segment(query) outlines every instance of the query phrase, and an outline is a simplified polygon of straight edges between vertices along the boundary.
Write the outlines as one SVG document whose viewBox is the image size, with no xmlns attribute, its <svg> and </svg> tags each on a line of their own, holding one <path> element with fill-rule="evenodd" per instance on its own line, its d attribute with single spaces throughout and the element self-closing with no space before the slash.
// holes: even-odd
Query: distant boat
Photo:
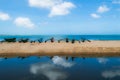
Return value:
<svg viewBox="0 0 120 80">
<path fill-rule="evenodd" d="M 54 37 L 51 38 L 46 40 L 45 43 L 50 40 L 51 44 L 52 43 L 55 41 L 54 38 Z"/>
<path fill-rule="evenodd" d="M 58 40 L 58 44 L 59 43 L 63 40 L 65 40 L 66 43 L 70 42 L 69 41 L 69 39 L 67 38 L 63 39 Z"/>
<path fill-rule="evenodd" d="M 21 42 L 25 43 L 29 41 L 29 39 L 21 39 L 19 40 L 20 44 Z"/>
<path fill-rule="evenodd" d="M 3 40 L 6 42 L 16 42 L 16 38 L 8 38 Z"/>
<path fill-rule="evenodd" d="M 37 41 L 40 43 L 44 42 L 43 41 L 43 38 L 41 38 Z"/>
</svg>

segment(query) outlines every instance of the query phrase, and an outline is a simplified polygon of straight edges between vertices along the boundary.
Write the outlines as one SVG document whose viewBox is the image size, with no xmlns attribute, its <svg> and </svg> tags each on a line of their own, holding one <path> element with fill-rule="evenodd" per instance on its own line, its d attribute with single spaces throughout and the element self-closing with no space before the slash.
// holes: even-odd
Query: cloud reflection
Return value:
<svg viewBox="0 0 120 80">
<path fill-rule="evenodd" d="M 108 61 L 108 59 L 104 58 L 97 58 L 98 62 L 102 64 L 106 64 Z"/>
<path fill-rule="evenodd" d="M 120 76 L 120 69 L 118 70 L 111 70 L 102 72 L 102 76 L 105 78 L 113 78 L 119 76 Z"/>
<path fill-rule="evenodd" d="M 54 56 L 52 59 L 53 63 L 57 65 L 62 66 L 68 68 L 66 67 L 71 67 L 75 64 L 73 62 L 69 62 L 67 61 L 63 58 L 58 56 Z"/>
<path fill-rule="evenodd" d="M 59 80 L 57 79 L 61 80 L 65 80 L 67 77 L 67 73 L 66 73 L 60 69 L 61 68 L 53 64 L 45 63 L 37 63 L 39 64 L 35 64 L 31 65 L 30 70 L 30 72 L 36 75 L 42 75 L 46 76 L 49 80 Z"/>
</svg>

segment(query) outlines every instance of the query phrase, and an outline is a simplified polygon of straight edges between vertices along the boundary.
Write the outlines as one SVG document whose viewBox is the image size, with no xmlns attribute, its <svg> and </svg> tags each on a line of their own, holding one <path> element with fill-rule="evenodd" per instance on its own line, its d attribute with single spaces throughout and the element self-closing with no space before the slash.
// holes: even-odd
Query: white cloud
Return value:
<svg viewBox="0 0 120 80">
<path fill-rule="evenodd" d="M 96 13 L 89 14 L 92 16 L 90 17 L 96 18 L 100 18 L 101 17 L 101 13 L 104 13 L 109 11 L 111 9 L 109 8 L 105 5 L 100 5 L 102 6 L 99 6 L 96 12 Z"/>
<path fill-rule="evenodd" d="M 56 5 L 61 3 L 63 1 L 61 0 L 27 0 L 29 1 L 29 5 L 32 7 L 43 8 L 48 8 L 48 9 Z"/>
<path fill-rule="evenodd" d="M 104 58 L 99 58 L 97 59 L 99 63 L 104 64 L 106 64 L 108 61 L 108 59 Z"/>
<path fill-rule="evenodd" d="M 64 1 L 65 0 L 29 0 L 29 5 L 32 7 L 42 8 L 50 10 L 49 17 L 58 16 L 62 15 L 66 15 L 69 14 L 71 9 L 75 7 L 75 5 L 73 3 Z"/>
<path fill-rule="evenodd" d="M 120 4 L 120 0 L 113 0 L 112 3 L 115 4 Z"/>
<path fill-rule="evenodd" d="M 101 16 L 97 14 L 93 13 L 92 12 L 91 17 L 96 18 L 100 18 Z"/>
<path fill-rule="evenodd" d="M 53 7 L 52 6 L 51 13 L 50 11 L 49 17 L 51 17 L 59 15 L 65 15 L 70 13 L 70 9 L 73 9 L 71 8 L 76 7 L 70 2 L 66 2 L 62 3 Z"/>
<path fill-rule="evenodd" d="M 102 74 L 103 77 L 106 78 L 113 78 L 117 76 L 120 76 L 120 70 L 111 70 L 109 71 L 104 71 Z"/>
<path fill-rule="evenodd" d="M 0 13 L 0 20 L 1 20 L 5 21 L 10 19 L 10 18 L 9 14 L 1 12 Z"/>
<path fill-rule="evenodd" d="M 74 64 L 75 63 L 67 62 L 64 58 L 56 56 L 52 58 L 53 63 L 57 65 L 59 65 L 65 67 L 72 67 Z"/>
<path fill-rule="evenodd" d="M 50 80 L 59 80 L 57 79 L 61 80 L 65 80 L 67 78 L 67 74 L 63 71 L 61 71 L 60 67 L 58 67 L 52 64 L 45 63 L 41 64 L 40 63 L 36 64 L 33 64 L 30 68 L 30 72 L 35 75 L 41 75 L 41 74 L 45 76 Z"/>
<path fill-rule="evenodd" d="M 106 12 L 110 10 L 106 5 L 103 5 L 99 6 L 99 7 L 97 11 L 98 13 L 102 13 Z"/>
<path fill-rule="evenodd" d="M 36 25 L 28 18 L 24 17 L 19 17 L 15 19 L 14 23 L 18 26 L 20 26 L 28 28 L 32 28 Z"/>
</svg>

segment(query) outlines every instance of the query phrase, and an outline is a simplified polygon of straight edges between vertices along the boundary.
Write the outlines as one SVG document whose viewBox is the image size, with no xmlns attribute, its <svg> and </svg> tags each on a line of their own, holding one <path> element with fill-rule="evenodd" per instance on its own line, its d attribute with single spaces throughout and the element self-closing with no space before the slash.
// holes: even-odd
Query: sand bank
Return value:
<svg viewBox="0 0 120 80">
<path fill-rule="evenodd" d="M 79 43 L 77 42 L 73 44 L 71 43 L 64 43 L 66 42 L 56 43 L 58 42 L 53 43 L 47 42 L 49 43 L 28 43 L 30 42 L 26 43 L 17 43 L 19 42 L 13 43 L 0 43 L 0 57 L 9 56 L 56 56 L 54 55 L 63 56 L 83 56 L 87 57 L 86 56 L 90 57 L 101 56 L 120 56 L 120 41 L 91 41 L 93 42 L 89 42 Z"/>
</svg>

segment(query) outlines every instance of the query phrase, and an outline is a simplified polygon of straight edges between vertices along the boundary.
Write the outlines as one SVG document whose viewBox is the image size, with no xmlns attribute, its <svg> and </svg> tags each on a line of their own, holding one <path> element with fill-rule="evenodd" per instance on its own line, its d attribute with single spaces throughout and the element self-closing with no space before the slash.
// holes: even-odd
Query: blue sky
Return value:
<svg viewBox="0 0 120 80">
<path fill-rule="evenodd" d="M 103 34 L 101 35 L 108 34 L 120 34 L 120 0 L 0 0 L 0 34 L 17 35 L 35 35 L 54 34 Z"/>
</svg>

